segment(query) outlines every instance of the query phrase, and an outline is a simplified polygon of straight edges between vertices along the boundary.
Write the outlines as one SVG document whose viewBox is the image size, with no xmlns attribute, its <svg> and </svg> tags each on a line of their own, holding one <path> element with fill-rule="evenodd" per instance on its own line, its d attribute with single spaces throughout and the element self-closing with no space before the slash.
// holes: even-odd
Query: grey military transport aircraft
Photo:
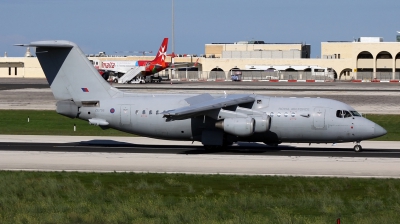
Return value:
<svg viewBox="0 0 400 224">
<path fill-rule="evenodd" d="M 387 133 L 382 127 L 363 117 L 349 105 L 335 100 L 319 98 L 279 98 L 250 94 L 229 94 L 213 95 L 206 93 L 197 95 L 193 94 L 143 94 L 123 92 L 113 87 L 102 78 L 78 46 L 74 43 L 67 41 L 59 40 L 55 41 L 40 41 L 17 46 L 23 46 L 36 47 L 36 54 L 57 102 L 57 113 L 72 118 L 88 120 L 90 124 L 100 126 L 104 128 L 112 128 L 126 132 L 158 139 L 190 141 L 200 141 L 208 151 L 225 147 L 239 141 L 252 142 L 263 142 L 270 146 L 276 146 L 283 142 L 312 143 L 328 143 L 355 142 L 354 150 L 358 152 L 362 151 L 360 141 L 381 136 Z"/>
</svg>

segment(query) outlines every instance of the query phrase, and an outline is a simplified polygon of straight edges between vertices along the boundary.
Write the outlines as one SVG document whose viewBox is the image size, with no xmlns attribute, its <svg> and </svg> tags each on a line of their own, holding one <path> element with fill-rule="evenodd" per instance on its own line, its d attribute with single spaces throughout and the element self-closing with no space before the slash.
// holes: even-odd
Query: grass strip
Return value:
<svg viewBox="0 0 400 224">
<path fill-rule="evenodd" d="M 344 223 L 397 223 L 400 218 L 400 179 L 359 179 L 343 178 L 251 176 L 161 174 L 49 172 L 22 172 L 0 171 L 0 223 L 7 223 L 335 223 L 338 217 Z"/>
<path fill-rule="evenodd" d="M 0 110 L 0 128 L 0 134 L 23 135 L 57 135 L 80 136 L 132 136 L 134 135 L 112 129 L 101 130 L 101 127 L 89 125 L 88 121 L 77 119 L 72 119 L 58 114 L 54 111 L 49 111 L 45 110 L 41 111 L 29 110 Z M 76 131 L 74 131 L 74 125 L 76 125 Z"/>
<path fill-rule="evenodd" d="M 71 119 L 58 114 L 54 111 L 20 110 L 0 110 L 0 128 L 0 134 L 25 135 L 60 135 L 83 136 L 134 136 L 134 135 L 111 129 L 102 130 L 101 128 L 89 125 L 88 122 L 78 119 Z M 386 135 L 373 140 L 386 141 L 400 141 L 400 119 L 400 115 L 368 115 L 365 116 L 369 119 L 385 128 L 389 132 Z M 76 132 L 73 128 L 74 124 L 76 125 Z"/>
</svg>

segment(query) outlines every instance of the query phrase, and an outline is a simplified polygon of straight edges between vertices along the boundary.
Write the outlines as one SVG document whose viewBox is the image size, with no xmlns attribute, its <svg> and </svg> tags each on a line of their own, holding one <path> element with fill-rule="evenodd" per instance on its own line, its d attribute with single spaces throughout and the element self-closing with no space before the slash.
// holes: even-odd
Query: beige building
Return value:
<svg viewBox="0 0 400 224">
<path fill-rule="evenodd" d="M 242 69 L 246 69 L 251 65 L 264 65 L 274 67 L 287 65 L 288 67 L 293 66 L 315 66 L 328 68 L 332 68 L 335 73 L 337 78 L 344 79 L 371 79 L 375 78 L 394 79 L 399 79 L 400 65 L 400 42 L 383 42 L 382 38 L 376 37 L 363 37 L 351 42 L 344 41 L 328 42 L 321 42 L 321 58 L 310 58 L 306 56 L 310 53 L 307 46 L 299 44 L 247 44 L 243 43 L 221 44 L 206 44 L 205 51 L 207 58 L 202 59 L 203 71 L 229 71 L 237 68 Z M 227 51 L 237 51 L 246 52 L 248 51 L 259 52 L 269 51 L 273 53 L 279 51 L 283 53 L 270 57 L 225 57 Z M 296 51 L 300 52 L 301 57 L 285 57 L 285 52 Z"/>
<path fill-rule="evenodd" d="M 311 50 L 311 46 L 300 43 L 264 43 L 263 41 L 205 44 L 205 57 L 175 57 L 175 63 L 195 63 L 198 58 L 199 68 L 204 73 L 198 76 L 207 79 L 211 71 L 217 71 L 226 73 L 225 78 L 228 78 L 228 72 L 234 69 L 238 69 L 245 70 L 252 66 L 282 67 L 287 66 L 287 71 L 298 72 L 304 72 L 293 69 L 294 67 L 315 66 L 325 68 L 332 68 L 336 79 L 357 79 L 370 80 L 377 79 L 386 80 L 399 79 L 400 67 L 400 42 L 383 42 L 382 38 L 376 37 L 362 37 L 352 42 L 321 42 L 321 58 L 310 58 Z M 0 57 L 0 77 L 45 78 L 39 63 L 35 57 Z M 152 56 L 138 56 L 136 57 L 91 57 L 88 59 L 101 61 L 110 60 L 152 60 Z M 168 56 L 167 60 L 172 60 Z"/>
</svg>

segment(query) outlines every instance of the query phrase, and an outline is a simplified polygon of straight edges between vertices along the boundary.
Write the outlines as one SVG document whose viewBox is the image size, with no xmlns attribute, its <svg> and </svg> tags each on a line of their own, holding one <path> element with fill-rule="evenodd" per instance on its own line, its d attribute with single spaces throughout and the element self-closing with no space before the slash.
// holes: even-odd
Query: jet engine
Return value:
<svg viewBox="0 0 400 224">
<path fill-rule="evenodd" d="M 255 132 L 259 133 L 260 132 L 265 132 L 269 130 L 270 128 L 271 120 L 270 116 L 264 114 L 263 116 L 259 116 L 253 117 L 255 120 Z"/>
<path fill-rule="evenodd" d="M 58 101 L 56 104 L 56 112 L 59 114 L 72 118 L 76 118 L 78 115 L 79 114 L 78 107 L 73 101 Z"/>
<path fill-rule="evenodd" d="M 252 118 L 248 117 L 246 118 L 227 118 L 223 120 L 216 123 L 215 126 L 218 128 L 223 129 L 225 133 L 226 132 L 230 134 L 238 136 L 243 137 L 249 136 L 253 134 L 255 130 L 255 120 Z"/>
</svg>

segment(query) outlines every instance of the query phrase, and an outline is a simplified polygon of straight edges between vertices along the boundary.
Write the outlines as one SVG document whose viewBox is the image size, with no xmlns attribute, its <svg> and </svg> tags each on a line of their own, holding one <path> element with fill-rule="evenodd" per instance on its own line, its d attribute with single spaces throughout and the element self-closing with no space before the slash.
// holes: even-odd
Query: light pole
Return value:
<svg viewBox="0 0 400 224">
<path fill-rule="evenodd" d="M 172 0 L 172 39 L 171 37 L 172 41 L 172 51 L 171 58 L 172 56 L 171 62 L 173 66 L 174 64 L 175 51 L 174 46 L 175 48 L 174 41 L 174 0 Z M 174 76 L 175 74 L 175 69 L 171 69 L 171 76 Z"/>
</svg>

